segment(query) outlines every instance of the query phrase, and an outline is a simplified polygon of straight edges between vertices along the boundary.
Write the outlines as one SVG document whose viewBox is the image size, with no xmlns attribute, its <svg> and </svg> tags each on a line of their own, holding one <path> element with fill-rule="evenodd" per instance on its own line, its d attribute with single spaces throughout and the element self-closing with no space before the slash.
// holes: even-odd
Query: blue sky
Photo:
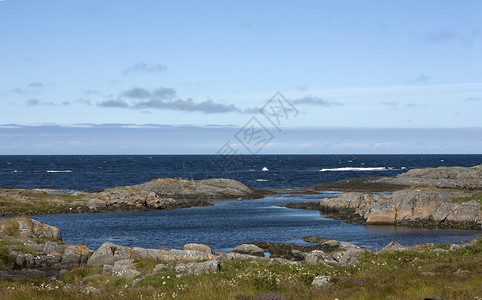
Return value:
<svg viewBox="0 0 482 300">
<path fill-rule="evenodd" d="M 242 153 L 482 153 L 482 0 L 443 1 L 186 1 L 50 1 L 2 0 L 0 7 L 0 154 L 113 154 L 216 153 L 227 142 Z M 253 125 L 270 138 L 254 147 L 236 133 Z M 274 102 L 288 105 L 290 110 L 275 124 L 269 114 Z"/>
</svg>

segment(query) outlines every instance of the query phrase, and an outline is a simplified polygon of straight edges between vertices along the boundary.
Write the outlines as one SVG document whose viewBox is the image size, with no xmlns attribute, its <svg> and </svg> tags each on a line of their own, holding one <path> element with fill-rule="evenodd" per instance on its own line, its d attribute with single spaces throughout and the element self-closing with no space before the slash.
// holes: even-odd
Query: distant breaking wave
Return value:
<svg viewBox="0 0 482 300">
<path fill-rule="evenodd" d="M 321 169 L 320 172 L 333 171 L 383 171 L 394 170 L 397 168 L 391 167 L 342 167 L 340 168 L 331 168 Z M 400 168 L 403 169 L 407 169 L 404 167 Z"/>
<path fill-rule="evenodd" d="M 50 173 L 70 173 L 73 171 L 71 170 L 48 170 L 45 172 Z"/>
</svg>

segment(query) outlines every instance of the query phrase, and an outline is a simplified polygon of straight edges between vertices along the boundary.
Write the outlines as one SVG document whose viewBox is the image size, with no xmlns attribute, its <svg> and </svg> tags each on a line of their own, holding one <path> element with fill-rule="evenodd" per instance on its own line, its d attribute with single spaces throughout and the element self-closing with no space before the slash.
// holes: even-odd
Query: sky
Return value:
<svg viewBox="0 0 482 300">
<path fill-rule="evenodd" d="M 110 1 L 76 0 L 64 1 L 0 0 L 0 154 L 214 154 L 233 152 L 251 154 L 417 153 L 482 153 L 482 0 L 303 1 Z"/>
</svg>

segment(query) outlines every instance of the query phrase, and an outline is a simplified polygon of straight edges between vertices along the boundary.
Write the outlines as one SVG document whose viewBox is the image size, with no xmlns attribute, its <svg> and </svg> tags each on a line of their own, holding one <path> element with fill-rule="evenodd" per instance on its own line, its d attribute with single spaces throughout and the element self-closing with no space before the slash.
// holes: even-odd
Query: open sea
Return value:
<svg viewBox="0 0 482 300">
<path fill-rule="evenodd" d="M 40 215 L 32 217 L 60 228 L 65 242 L 74 243 L 86 243 L 91 249 L 95 249 L 106 241 L 128 246 L 182 248 L 184 244 L 192 242 L 209 244 L 214 250 L 229 251 L 239 244 L 251 241 L 288 242 L 303 244 L 302 237 L 312 235 L 352 242 L 358 245 L 379 249 L 393 240 L 405 245 L 425 243 L 458 243 L 472 239 L 482 231 L 458 230 L 424 229 L 406 227 L 354 225 L 326 218 L 317 211 L 282 208 L 277 206 L 291 202 L 315 201 L 325 197 L 336 197 L 336 193 L 322 191 L 320 195 L 273 195 L 262 199 L 239 201 L 221 201 L 214 206 L 173 210 L 118 213 Z M 300 188 L 323 182 L 332 182 L 352 177 L 383 176 L 393 176 L 415 168 L 446 166 L 474 166 L 482 163 L 482 155 L 242 155 L 98 155 L 56 156 L 0 156 L 0 187 L 43 188 L 57 189 L 65 191 L 90 191 L 119 186 L 133 185 L 164 177 L 192 179 L 201 179 L 222 177 L 238 180 L 253 188 L 276 189 Z"/>
</svg>

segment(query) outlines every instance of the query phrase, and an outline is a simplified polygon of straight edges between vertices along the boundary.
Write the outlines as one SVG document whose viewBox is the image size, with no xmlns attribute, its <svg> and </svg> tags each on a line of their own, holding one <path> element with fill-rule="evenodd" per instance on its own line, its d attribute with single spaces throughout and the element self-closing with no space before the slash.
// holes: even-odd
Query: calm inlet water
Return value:
<svg viewBox="0 0 482 300">
<path fill-rule="evenodd" d="M 284 208 L 276 206 L 292 202 L 312 201 L 331 195 L 276 195 L 262 199 L 239 201 L 225 201 L 214 206 L 174 210 L 125 213 L 76 214 L 60 215 L 43 215 L 33 217 L 60 228 L 66 243 L 86 243 L 91 249 L 95 249 L 106 241 L 127 246 L 136 246 L 152 248 L 181 248 L 189 242 L 209 244 L 216 251 L 229 251 L 237 245 L 251 241 L 262 241 L 306 244 L 300 239 L 311 234 L 325 238 L 352 242 L 358 245 L 378 249 L 393 241 L 406 245 L 426 243 L 460 243 L 474 238 L 478 231 L 423 229 L 389 226 L 371 226 L 348 224 L 342 221 L 325 218 L 317 210 L 299 210 Z"/>
<path fill-rule="evenodd" d="M 402 244 L 439 243 L 457 243 L 474 238 L 479 232 L 474 231 L 422 229 L 387 226 L 370 226 L 347 224 L 342 221 L 327 219 L 317 211 L 288 209 L 276 206 L 290 202 L 315 201 L 328 195 L 276 195 L 264 199 L 241 201 L 228 201 L 209 207 L 174 210 L 131 213 L 77 214 L 33 216 L 35 218 L 57 227 L 62 231 L 64 240 L 70 243 L 85 243 L 94 250 L 105 241 L 128 246 L 182 248 L 185 243 L 192 242 L 211 244 L 216 251 L 227 251 L 240 244 L 251 241 L 292 242 L 303 244 L 301 238 L 308 235 L 353 242 L 361 246 L 379 248 L 394 240 Z M 414 168 L 446 166 L 474 166 L 482 163 L 482 155 L 271 155 L 228 157 L 228 161 L 216 155 L 139 155 L 81 156 L 0 156 L 0 187 L 47 188 L 66 190 L 92 190 L 137 184 L 161 177 L 180 177 L 188 179 L 200 179 L 220 177 L 236 179 L 251 187 L 271 189 L 298 188 L 324 182 L 331 182 L 352 177 L 381 176 L 394 176 Z"/>
</svg>

